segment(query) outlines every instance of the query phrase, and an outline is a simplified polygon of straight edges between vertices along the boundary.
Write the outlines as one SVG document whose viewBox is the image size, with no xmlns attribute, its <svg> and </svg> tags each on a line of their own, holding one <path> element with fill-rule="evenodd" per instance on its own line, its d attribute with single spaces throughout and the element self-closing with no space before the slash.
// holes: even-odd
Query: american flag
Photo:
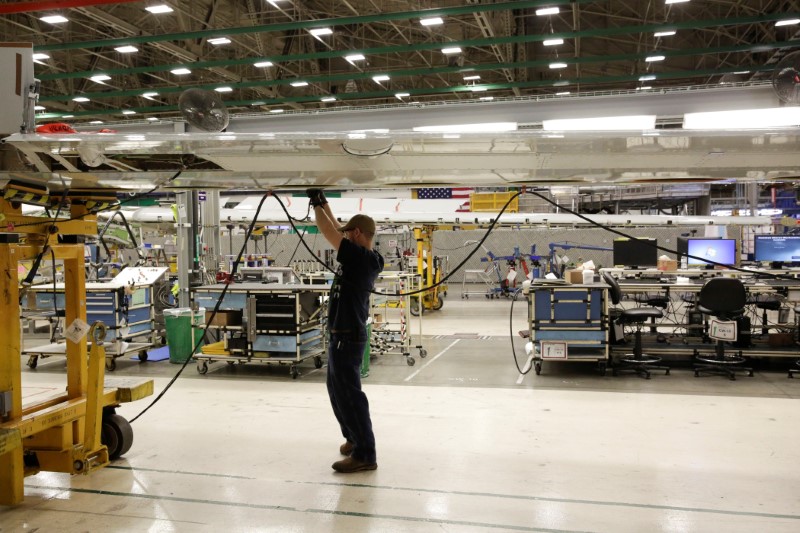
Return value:
<svg viewBox="0 0 800 533">
<path fill-rule="evenodd" d="M 474 189 L 469 187 L 457 187 L 453 188 L 423 188 L 417 189 L 417 199 L 464 199 L 468 201 L 470 197 L 470 194 L 474 192 Z"/>
</svg>

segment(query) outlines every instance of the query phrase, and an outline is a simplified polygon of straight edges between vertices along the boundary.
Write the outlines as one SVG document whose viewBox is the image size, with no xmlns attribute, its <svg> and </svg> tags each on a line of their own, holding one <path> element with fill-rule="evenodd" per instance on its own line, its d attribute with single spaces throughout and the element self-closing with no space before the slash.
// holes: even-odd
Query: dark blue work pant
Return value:
<svg viewBox="0 0 800 533">
<path fill-rule="evenodd" d="M 352 340 L 352 336 L 331 334 L 328 352 L 327 387 L 332 407 L 345 439 L 355 445 L 351 456 L 360 461 L 371 463 L 376 462 L 375 441 L 370 417 L 368 400 L 361 388 L 360 370 L 367 340 Z"/>
</svg>

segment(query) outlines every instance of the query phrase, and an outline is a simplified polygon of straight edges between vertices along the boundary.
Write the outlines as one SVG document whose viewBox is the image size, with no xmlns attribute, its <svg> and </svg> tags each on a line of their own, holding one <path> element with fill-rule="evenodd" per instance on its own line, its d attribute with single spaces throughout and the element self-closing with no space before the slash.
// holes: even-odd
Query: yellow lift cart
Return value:
<svg viewBox="0 0 800 533">
<path fill-rule="evenodd" d="M 437 226 L 429 225 L 414 228 L 415 239 L 417 244 L 417 272 L 422 278 L 423 286 L 428 287 L 438 283 L 445 275 L 444 259 L 440 257 L 434 257 L 432 246 L 432 235 Z M 412 297 L 410 311 L 412 315 L 417 316 L 426 310 L 438 310 L 442 308 L 448 285 L 443 284 Z"/>
<path fill-rule="evenodd" d="M 14 505 L 23 502 L 24 476 L 46 471 L 86 474 L 105 465 L 131 448 L 132 436 L 130 424 L 113 410 L 121 403 L 143 398 L 153 393 L 153 380 L 120 380 L 115 388 L 104 377 L 105 354 L 102 343 L 106 330 L 99 324 L 87 332 L 95 342 L 87 359 L 84 248 L 81 236 L 96 234 L 96 216 L 90 213 L 94 201 L 71 200 L 69 220 L 52 220 L 23 216 L 18 201 L 29 203 L 38 192 L 40 204 L 49 202 L 45 192 L 28 190 L 24 187 L 8 185 L 0 202 L 0 505 Z M 44 249 L 48 245 L 56 260 L 63 261 L 65 281 L 65 324 L 84 327 L 76 342 L 67 341 L 67 390 L 58 396 L 30 405 L 22 405 L 21 345 L 18 265 L 20 261 L 35 259 Z M 55 222 L 58 232 L 50 232 Z M 58 243 L 58 234 L 62 235 L 62 243 Z"/>
</svg>

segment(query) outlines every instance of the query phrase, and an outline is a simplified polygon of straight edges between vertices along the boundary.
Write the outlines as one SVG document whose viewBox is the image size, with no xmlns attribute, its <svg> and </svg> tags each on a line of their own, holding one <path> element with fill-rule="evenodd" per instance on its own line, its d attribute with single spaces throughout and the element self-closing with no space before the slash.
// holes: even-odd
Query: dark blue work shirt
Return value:
<svg viewBox="0 0 800 533">
<path fill-rule="evenodd" d="M 370 311 L 369 301 L 370 293 L 379 274 L 384 269 L 384 258 L 377 252 L 358 245 L 345 238 L 341 242 L 337 256 L 339 266 L 330 291 L 328 327 L 331 332 L 344 332 L 352 334 L 359 339 L 366 339 L 366 324 Z"/>
</svg>

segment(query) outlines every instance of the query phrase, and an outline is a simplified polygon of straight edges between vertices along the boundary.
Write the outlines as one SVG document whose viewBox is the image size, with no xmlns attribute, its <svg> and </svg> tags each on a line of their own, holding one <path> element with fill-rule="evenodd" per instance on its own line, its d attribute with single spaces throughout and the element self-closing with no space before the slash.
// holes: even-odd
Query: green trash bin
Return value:
<svg viewBox="0 0 800 533">
<path fill-rule="evenodd" d="M 372 324 L 370 319 L 367 325 L 367 342 L 364 351 L 360 374 L 363 379 L 369 375 L 369 365 L 371 353 L 371 349 L 370 345 Z"/>
<path fill-rule="evenodd" d="M 183 363 L 192 356 L 195 347 L 203 330 L 195 326 L 202 326 L 205 313 L 204 308 L 194 312 L 194 325 L 193 321 L 193 312 L 191 308 L 164 309 L 164 315 L 167 343 L 169 351 L 169 358 L 171 363 Z"/>
</svg>

